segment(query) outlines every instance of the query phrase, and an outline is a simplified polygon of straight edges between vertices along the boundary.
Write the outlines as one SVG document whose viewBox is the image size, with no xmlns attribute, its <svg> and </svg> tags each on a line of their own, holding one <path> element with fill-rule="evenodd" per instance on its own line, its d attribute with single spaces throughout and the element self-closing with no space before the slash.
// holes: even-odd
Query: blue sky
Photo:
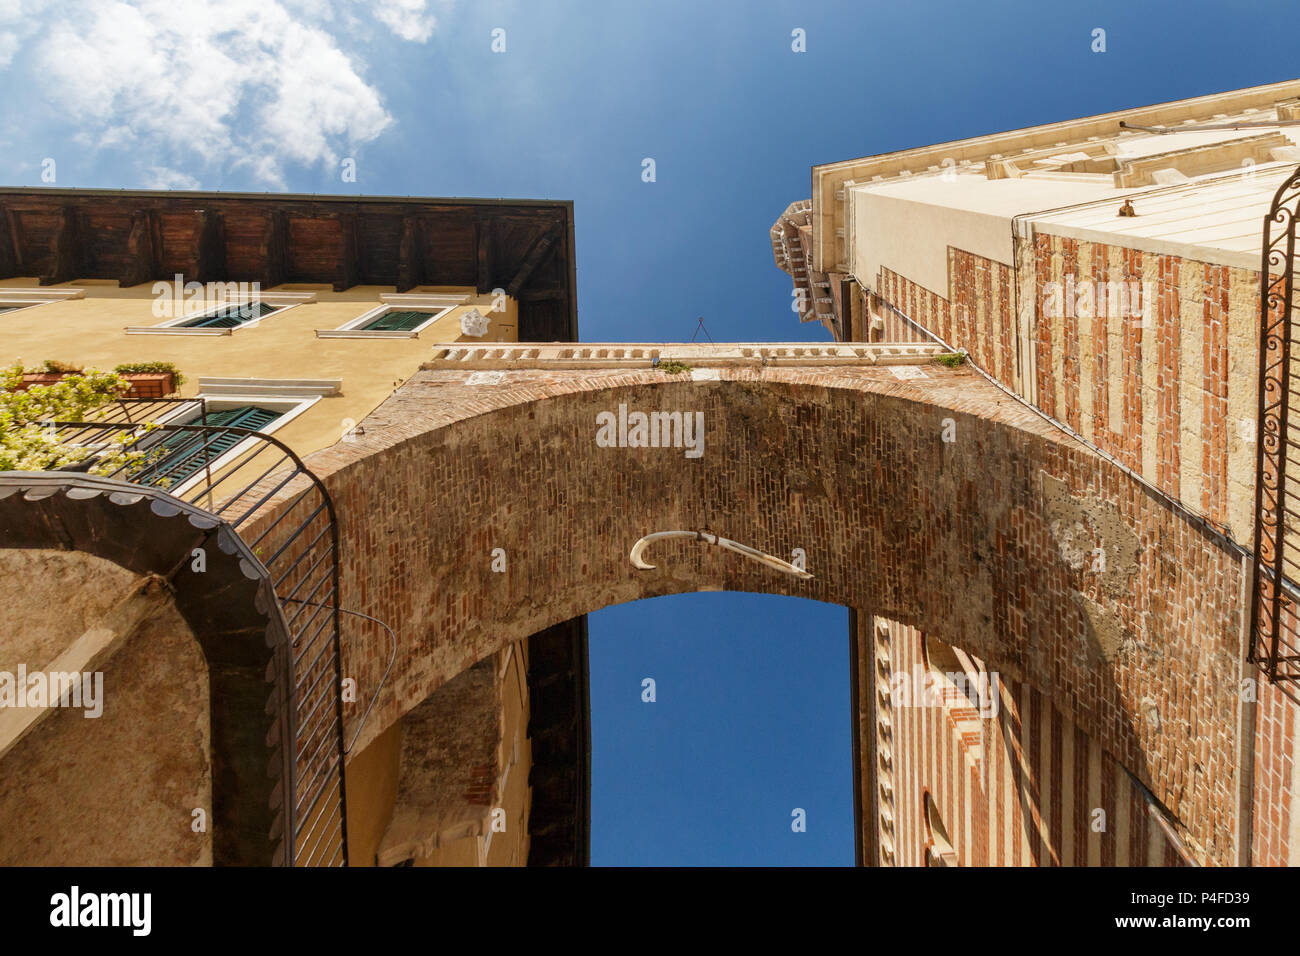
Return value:
<svg viewBox="0 0 1300 956">
<path fill-rule="evenodd" d="M 669 341 L 690 338 L 701 315 L 714 340 L 772 341 L 826 338 L 819 325 L 799 326 L 790 309 L 790 282 L 773 264 L 766 230 L 790 201 L 808 197 L 810 165 L 1290 78 L 1295 75 L 1292 3 L 1113 2 L 706 2 L 702 0 L 473 2 L 410 0 L 137 0 L 7 0 L 0 10 L 0 182 L 39 185 L 44 159 L 54 159 L 58 185 L 574 199 L 581 331 L 587 341 Z M 598 863 L 851 863 L 846 612 L 788 599 L 707 593 L 609 609 L 591 616 L 594 739 L 593 860 Z M 789 808 L 809 809 L 808 833 L 790 834 Z M 658 703 L 640 703 L 640 680 L 658 679 Z M 340 162 L 356 159 L 357 182 L 341 182 Z M 807 53 L 791 52 L 793 29 L 805 30 Z M 1106 52 L 1091 52 L 1093 29 L 1106 30 Z M 642 160 L 655 159 L 656 182 L 642 182 Z M 496 28 L 505 30 L 505 52 L 490 49 Z"/>
</svg>

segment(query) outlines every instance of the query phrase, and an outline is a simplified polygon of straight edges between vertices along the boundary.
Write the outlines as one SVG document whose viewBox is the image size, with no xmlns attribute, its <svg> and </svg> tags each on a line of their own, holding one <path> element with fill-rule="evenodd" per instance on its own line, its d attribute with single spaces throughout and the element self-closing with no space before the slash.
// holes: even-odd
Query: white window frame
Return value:
<svg viewBox="0 0 1300 956">
<path fill-rule="evenodd" d="M 266 436 L 272 434 L 304 413 L 326 396 L 340 394 L 342 380 L 294 380 L 214 378 L 200 377 L 198 399 L 206 399 L 206 412 L 212 412 L 248 405 L 253 405 L 279 411 L 281 416 L 258 431 Z M 233 446 L 211 463 L 211 470 L 215 472 L 236 460 L 256 444 L 257 439 L 251 436 Z M 194 420 L 191 408 L 186 407 L 158 420 L 159 425 L 182 425 Z M 163 489 L 169 494 L 180 495 L 190 490 L 205 476 L 206 470 L 202 469 L 179 485 Z"/>
<path fill-rule="evenodd" d="M 262 292 L 257 295 L 224 301 L 203 310 L 184 314 L 166 320 L 156 325 L 142 327 L 134 326 L 125 328 L 126 334 L 167 334 L 213 336 L 228 336 L 236 332 L 259 325 L 271 318 L 280 316 L 298 305 L 314 303 L 318 300 L 315 293 Z M 187 323 L 211 314 L 219 310 L 253 301 L 273 307 L 271 312 L 258 318 L 231 328 L 204 328 L 182 327 Z"/>
<path fill-rule="evenodd" d="M 317 338 L 385 338 L 402 339 L 419 338 L 419 333 L 456 308 L 465 304 L 471 297 L 466 294 L 386 294 L 380 296 L 381 304 L 333 330 L 316 330 Z M 429 319 L 413 329 L 407 331 L 365 330 L 364 326 L 389 311 L 422 311 L 429 310 Z"/>
<path fill-rule="evenodd" d="M 56 302 L 85 299 L 85 290 L 81 288 L 61 289 L 0 287 L 0 308 L 7 310 L 0 313 L 0 317 L 6 317 L 28 309 Z"/>
</svg>

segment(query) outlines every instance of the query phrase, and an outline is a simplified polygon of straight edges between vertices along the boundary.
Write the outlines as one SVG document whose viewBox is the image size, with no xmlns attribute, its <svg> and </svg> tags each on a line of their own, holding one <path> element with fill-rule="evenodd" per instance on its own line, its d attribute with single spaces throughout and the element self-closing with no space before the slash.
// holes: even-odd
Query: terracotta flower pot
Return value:
<svg viewBox="0 0 1300 956">
<path fill-rule="evenodd" d="M 65 373 L 53 372 L 44 372 L 40 373 L 25 373 L 20 383 L 15 387 L 15 391 L 25 391 L 33 385 L 42 386 L 55 384 L 63 378 Z"/>
<path fill-rule="evenodd" d="M 174 372 L 131 372 L 118 374 L 131 385 L 131 389 L 122 398 L 133 400 L 148 400 L 164 398 L 176 392 Z M 21 383 L 16 387 L 16 391 L 25 391 L 33 385 L 52 385 L 63 379 L 67 373 L 54 372 L 24 373 Z"/>
<path fill-rule="evenodd" d="M 164 398 L 176 391 L 173 372 L 132 372 L 119 374 L 131 384 L 131 391 L 126 394 L 125 398 L 139 400 Z"/>
</svg>

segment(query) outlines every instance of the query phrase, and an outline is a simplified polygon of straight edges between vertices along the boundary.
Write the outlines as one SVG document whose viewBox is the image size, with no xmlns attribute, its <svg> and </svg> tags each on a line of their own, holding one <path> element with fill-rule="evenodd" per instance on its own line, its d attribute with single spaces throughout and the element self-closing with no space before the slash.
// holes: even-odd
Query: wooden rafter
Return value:
<svg viewBox="0 0 1300 956">
<path fill-rule="evenodd" d="M 262 241 L 259 247 L 259 259 L 262 265 L 259 281 L 262 287 L 268 289 L 276 287 L 286 281 L 289 261 L 288 250 L 288 217 L 282 210 L 272 210 L 267 213 Z"/>
<path fill-rule="evenodd" d="M 155 235 L 157 225 L 156 218 L 151 211 L 140 209 L 132 212 L 130 227 L 127 240 L 126 261 L 118 281 L 120 286 L 127 287 L 146 282 L 160 273 L 157 241 Z"/>
<path fill-rule="evenodd" d="M 16 239 L 17 238 L 15 218 L 6 207 L 0 206 L 0 279 L 15 277 L 21 275 L 19 249 Z"/>
<path fill-rule="evenodd" d="M 224 215 L 220 212 L 207 209 L 195 210 L 195 223 L 193 256 L 195 280 L 201 282 L 223 281 L 227 278 L 226 273 L 225 238 L 224 233 Z"/>
<path fill-rule="evenodd" d="M 506 293 L 512 297 L 518 297 L 521 291 L 534 271 L 543 261 L 556 244 L 560 236 L 559 229 L 552 228 L 538 236 L 530 248 L 515 275 L 506 287 Z"/>
<path fill-rule="evenodd" d="M 52 257 L 50 267 L 39 279 L 39 284 L 43 286 L 63 283 L 75 279 L 80 269 L 80 246 L 78 234 L 79 223 L 75 207 L 65 206 L 61 211 L 60 221 L 52 241 Z"/>
<path fill-rule="evenodd" d="M 490 292 L 494 287 L 492 281 L 492 252 L 495 229 L 494 220 L 486 216 L 480 215 L 476 221 L 475 231 L 477 274 L 476 289 L 479 294 Z"/>
<path fill-rule="evenodd" d="M 402 293 L 423 284 L 423 232 L 421 220 L 414 216 L 408 216 L 403 218 L 403 225 L 399 251 L 398 273 L 396 291 Z"/>
<path fill-rule="evenodd" d="M 358 217 L 352 213 L 344 213 L 339 216 L 340 228 L 340 237 L 336 277 L 333 284 L 334 291 L 343 291 L 360 283 L 360 241 L 358 223 Z"/>
</svg>

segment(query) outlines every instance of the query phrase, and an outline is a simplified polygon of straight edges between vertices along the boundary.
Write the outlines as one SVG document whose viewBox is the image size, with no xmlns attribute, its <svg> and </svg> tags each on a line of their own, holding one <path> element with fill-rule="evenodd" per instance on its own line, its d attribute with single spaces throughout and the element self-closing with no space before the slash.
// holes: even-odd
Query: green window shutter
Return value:
<svg viewBox="0 0 1300 956">
<path fill-rule="evenodd" d="M 412 311 L 390 310 L 367 323 L 362 329 L 370 331 L 411 331 L 431 319 L 435 313 L 424 311 Z"/>
<path fill-rule="evenodd" d="M 242 406 L 236 408 L 211 412 L 191 424 L 200 424 L 208 426 L 226 426 L 259 429 L 280 417 L 280 413 L 256 406 Z"/>
<path fill-rule="evenodd" d="M 150 450 L 164 449 L 164 454 L 145 469 L 146 484 L 174 486 L 180 484 L 244 440 L 246 435 L 231 433 L 209 434 L 193 432 L 166 433 L 164 441 Z M 243 406 L 235 408 L 212 412 L 187 424 L 236 427 L 258 430 L 280 417 L 281 413 L 256 406 Z"/>
<path fill-rule="evenodd" d="M 179 327 L 188 328 L 234 328 L 256 318 L 261 318 L 278 308 L 255 300 L 250 302 L 224 306 L 212 312 L 180 324 Z"/>
</svg>

